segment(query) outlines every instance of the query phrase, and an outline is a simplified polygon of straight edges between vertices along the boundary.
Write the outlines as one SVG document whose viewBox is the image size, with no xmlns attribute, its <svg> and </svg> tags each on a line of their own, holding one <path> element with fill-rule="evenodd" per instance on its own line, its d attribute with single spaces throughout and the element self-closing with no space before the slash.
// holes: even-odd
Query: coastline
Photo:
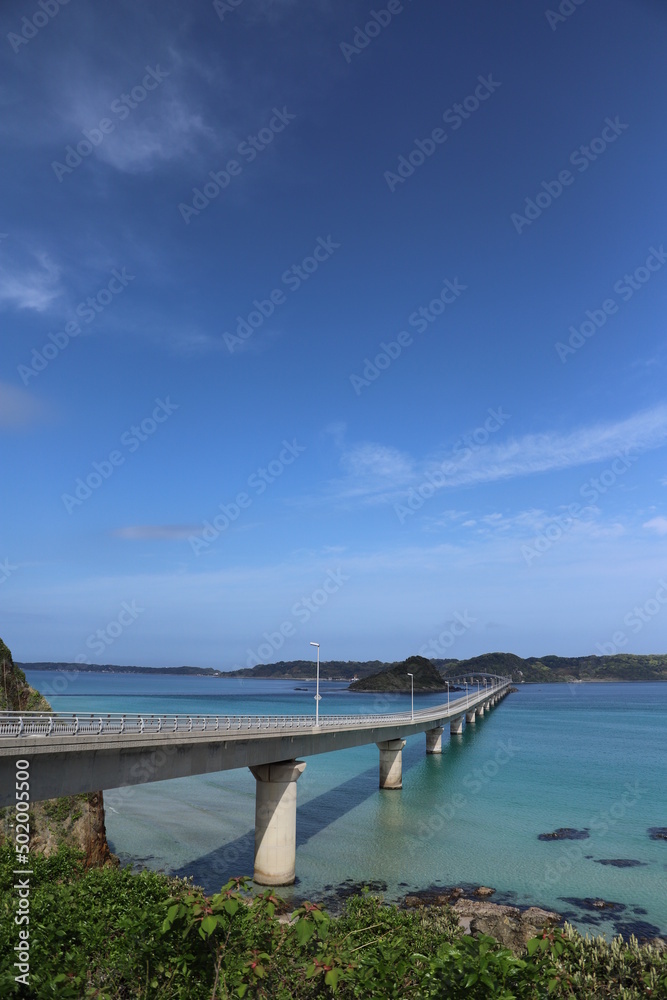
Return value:
<svg viewBox="0 0 667 1000">
<path fill-rule="evenodd" d="M 348 879 L 307 894 L 299 891 L 299 878 L 292 886 L 274 887 L 273 891 L 284 913 L 288 913 L 307 903 L 313 903 L 323 907 L 332 917 L 340 917 L 348 900 L 365 893 L 379 898 L 385 905 L 401 910 L 419 910 L 452 912 L 465 934 L 487 934 L 516 953 L 520 953 L 529 939 L 568 925 L 582 937 L 600 937 L 609 942 L 619 936 L 626 944 L 633 938 L 642 946 L 650 946 L 667 955 L 667 931 L 637 918 L 632 907 L 597 898 L 582 899 L 581 913 L 577 913 L 571 900 L 568 906 L 556 909 L 540 902 L 521 903 L 513 891 L 499 891 L 491 886 L 466 882 L 453 885 L 433 884 L 424 888 L 411 888 L 408 882 L 402 884 L 404 892 L 387 898 L 388 884 L 380 879 Z M 134 873 L 155 871 L 146 864 L 147 858 L 132 858 L 125 855 L 120 861 L 120 868 L 130 868 Z M 185 877 L 182 872 L 159 869 L 158 873 L 170 877 Z M 253 892 L 260 896 L 265 887 L 253 884 L 251 876 L 247 876 Z M 605 921 L 613 924 L 613 935 L 603 927 Z M 200 889 L 208 895 L 213 893 L 201 884 Z"/>
</svg>

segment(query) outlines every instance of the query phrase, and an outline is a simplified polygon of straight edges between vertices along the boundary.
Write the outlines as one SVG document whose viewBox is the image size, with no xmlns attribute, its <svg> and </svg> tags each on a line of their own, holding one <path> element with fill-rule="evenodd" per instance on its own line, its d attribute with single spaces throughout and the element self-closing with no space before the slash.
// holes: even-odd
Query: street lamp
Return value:
<svg viewBox="0 0 667 1000">
<path fill-rule="evenodd" d="M 448 711 L 449 713 L 450 703 L 450 686 L 448 681 L 445 681 L 447 688 L 447 696 L 448 694 L 447 701 L 447 705 Z"/>
<path fill-rule="evenodd" d="M 407 676 L 410 676 L 411 680 L 411 716 L 413 722 L 414 720 L 414 674 L 408 672 Z"/>
<path fill-rule="evenodd" d="M 310 645 L 317 647 L 317 662 L 316 685 L 316 693 L 315 698 L 316 702 L 315 727 L 319 727 L 319 701 L 321 700 L 319 692 L 319 680 L 320 658 L 320 644 L 316 642 L 311 642 Z"/>
</svg>

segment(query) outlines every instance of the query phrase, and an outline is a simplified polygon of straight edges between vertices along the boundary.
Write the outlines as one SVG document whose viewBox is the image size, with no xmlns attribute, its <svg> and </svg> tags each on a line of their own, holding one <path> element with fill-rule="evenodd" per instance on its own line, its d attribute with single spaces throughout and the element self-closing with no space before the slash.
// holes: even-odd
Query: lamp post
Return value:
<svg viewBox="0 0 667 1000">
<path fill-rule="evenodd" d="M 316 684 L 316 693 L 315 698 L 316 702 L 315 727 L 319 727 L 319 702 L 320 700 L 319 687 L 320 652 L 320 644 L 316 642 L 311 642 L 310 645 L 317 647 L 317 661 Z"/>
<path fill-rule="evenodd" d="M 448 711 L 449 713 L 450 703 L 450 686 L 448 681 L 445 681 L 447 688 L 447 705 Z"/>
<path fill-rule="evenodd" d="M 410 676 L 411 680 L 411 718 L 414 722 L 414 674 L 408 672 L 407 676 Z"/>
</svg>

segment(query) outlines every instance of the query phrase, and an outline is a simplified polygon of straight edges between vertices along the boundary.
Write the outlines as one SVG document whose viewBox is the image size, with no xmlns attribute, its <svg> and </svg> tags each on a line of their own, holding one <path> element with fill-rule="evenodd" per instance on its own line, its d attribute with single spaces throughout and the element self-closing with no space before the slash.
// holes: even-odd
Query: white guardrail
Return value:
<svg viewBox="0 0 667 1000">
<path fill-rule="evenodd" d="M 192 733 L 258 732 L 262 733 L 314 729 L 315 715 L 238 715 L 94 713 L 78 713 L 0 712 L 0 737 L 55 736 L 84 736 Z M 355 714 L 320 716 L 318 731 L 339 728 L 367 728 L 375 725 L 410 724 L 461 714 L 471 705 L 477 704 L 503 689 L 510 683 L 509 679 L 493 677 L 493 684 L 489 684 L 489 675 L 485 675 L 477 691 L 478 680 L 471 678 L 450 680 L 451 686 L 466 691 L 465 695 L 449 699 L 446 703 L 417 711 L 385 714 Z"/>
</svg>

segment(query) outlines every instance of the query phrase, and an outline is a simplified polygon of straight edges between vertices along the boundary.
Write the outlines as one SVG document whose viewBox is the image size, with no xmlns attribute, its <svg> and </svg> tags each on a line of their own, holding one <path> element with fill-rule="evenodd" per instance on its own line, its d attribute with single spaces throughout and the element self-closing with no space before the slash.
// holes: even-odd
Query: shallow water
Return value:
<svg viewBox="0 0 667 1000">
<path fill-rule="evenodd" d="M 575 926 L 598 933 L 667 934 L 667 841 L 650 840 L 647 828 L 667 826 L 667 683 L 524 685 L 457 738 L 444 736 L 442 756 L 425 756 L 424 735 L 409 738 L 403 756 L 403 790 L 378 790 L 378 753 L 375 745 L 310 757 L 298 787 L 296 885 L 280 891 L 288 900 L 323 897 L 344 881 L 385 883 L 387 900 L 434 885 L 484 884 L 496 888 L 498 897 L 524 905 L 536 904 L 564 912 Z M 126 862 L 188 875 L 213 892 L 232 875 L 252 873 L 255 781 L 246 769 L 106 791 L 107 829 L 112 848 Z M 209 713 L 312 713 L 314 685 L 301 682 L 79 673 L 63 690 L 51 673 L 27 671 L 29 682 L 45 691 L 56 710 Z M 322 683 L 322 713 L 406 710 L 410 697 L 392 696 L 388 700 L 348 692 L 344 683 Z M 588 839 L 541 842 L 538 835 L 563 827 L 589 831 Z M 615 911 L 598 911 L 579 901 L 598 897 L 621 905 Z M 643 864 L 626 868 L 599 864 L 598 860 L 639 860 Z M 418 708 L 437 703 L 443 696 L 415 698 Z"/>
</svg>

